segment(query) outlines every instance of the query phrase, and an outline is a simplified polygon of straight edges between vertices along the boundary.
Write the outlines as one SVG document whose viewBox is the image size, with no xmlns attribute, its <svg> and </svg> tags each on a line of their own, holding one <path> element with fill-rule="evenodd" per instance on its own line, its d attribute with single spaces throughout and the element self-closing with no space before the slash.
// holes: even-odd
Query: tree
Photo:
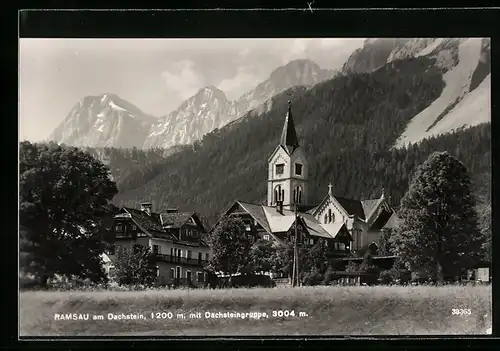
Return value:
<svg viewBox="0 0 500 351">
<path fill-rule="evenodd" d="M 492 225 L 491 208 L 491 204 L 486 205 L 478 206 L 479 226 L 481 232 L 483 236 L 483 243 L 482 248 L 483 256 L 485 260 L 491 262 L 492 258 Z"/>
<path fill-rule="evenodd" d="M 292 242 L 288 241 L 281 245 L 275 249 L 274 253 L 272 256 L 272 272 L 280 276 L 288 277 L 292 276 L 293 267 L 294 247 Z"/>
<path fill-rule="evenodd" d="M 232 282 L 232 274 L 244 272 L 250 262 L 250 244 L 245 229 L 244 224 L 240 218 L 236 217 L 224 217 L 208 236 L 208 243 L 211 249 L 211 253 L 207 267 L 207 269 L 216 272 L 222 272 L 230 276 L 230 285 Z"/>
<path fill-rule="evenodd" d="M 273 265 L 273 257 L 275 250 L 271 241 L 260 239 L 253 244 L 251 248 L 250 254 L 250 258 L 251 268 L 252 272 L 268 272 L 272 271 Z"/>
<path fill-rule="evenodd" d="M 460 161 L 445 152 L 434 152 L 424 163 L 418 167 L 412 180 L 408 191 L 402 200 L 399 216 L 403 221 L 392 239 L 395 251 L 407 268 L 414 272 L 418 272 L 419 276 L 426 276 L 442 284 L 445 276 L 456 276 L 460 274 L 460 269 L 472 267 L 480 258 L 482 239 L 478 226 L 477 215 L 475 209 L 475 200 L 471 192 L 471 182 L 466 168 Z"/>
<path fill-rule="evenodd" d="M 53 143 L 45 144 L 35 144 L 25 141 L 20 144 L 20 200 L 19 219 L 21 228 L 20 233 L 20 249 L 22 253 L 21 269 L 26 273 L 33 274 L 43 286 L 56 274 L 90 279 L 96 282 L 104 279 L 100 256 L 104 249 L 103 237 L 109 224 L 110 213 L 108 202 L 118 192 L 115 183 L 110 180 L 107 167 L 89 154 L 75 148 Z"/>
<path fill-rule="evenodd" d="M 155 260 L 154 256 L 151 252 L 149 246 L 135 245 L 131 248 L 119 245 L 117 245 L 113 262 L 114 269 L 111 277 L 120 285 L 126 285 L 139 284 L 149 286 L 153 285 L 157 279 Z"/>
<path fill-rule="evenodd" d="M 359 265 L 357 264 L 353 261 L 349 261 L 345 269 L 345 272 L 351 273 L 355 273 L 359 272 Z"/>
<path fill-rule="evenodd" d="M 394 234 L 394 229 L 390 228 L 383 228 L 379 243 L 379 254 L 382 256 L 388 256 L 393 254 L 393 250 L 392 243 L 391 239 Z"/>
</svg>

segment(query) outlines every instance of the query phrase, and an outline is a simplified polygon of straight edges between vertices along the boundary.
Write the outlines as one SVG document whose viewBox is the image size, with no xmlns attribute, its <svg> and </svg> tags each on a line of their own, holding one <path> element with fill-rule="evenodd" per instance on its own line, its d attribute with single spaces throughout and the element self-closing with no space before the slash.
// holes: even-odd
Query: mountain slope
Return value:
<svg viewBox="0 0 500 351">
<path fill-rule="evenodd" d="M 445 86 L 440 97 L 433 102 L 429 107 L 413 118 L 397 142 L 395 147 L 400 147 L 405 144 L 415 142 L 430 136 L 447 133 L 453 130 L 486 122 L 491 121 L 490 101 L 491 87 L 489 70 L 482 68 L 483 72 L 475 75 L 480 77 L 473 82 L 478 86 L 471 86 L 473 76 L 481 62 L 481 56 L 489 56 L 489 52 L 482 52 L 487 50 L 481 39 L 474 38 L 450 43 L 450 50 L 439 50 L 439 45 L 443 45 L 444 40 L 428 55 L 433 55 L 438 58 L 446 53 L 450 56 L 455 55 L 457 61 L 447 65 L 447 71 L 443 76 Z M 441 59 L 442 62 L 449 62 L 450 60 Z"/>
<path fill-rule="evenodd" d="M 312 85 L 330 78 L 334 75 L 334 71 L 322 69 L 315 63 L 309 60 L 296 60 L 274 70 L 268 79 L 261 83 L 254 89 L 244 94 L 237 101 L 229 101 L 221 90 L 213 86 L 203 88 L 168 115 L 162 118 L 152 126 L 142 148 L 157 147 L 167 148 L 174 145 L 189 144 L 199 139 L 208 132 L 221 127 L 240 117 L 250 110 L 261 105 L 274 96 L 293 86 Z"/>
<path fill-rule="evenodd" d="M 362 47 L 354 51 L 343 66 L 341 71 L 345 74 L 352 73 L 366 73 L 371 72 L 389 62 L 389 58 L 393 52 L 406 44 L 411 39 L 380 38 L 375 39 L 366 39 Z"/>
<path fill-rule="evenodd" d="M 490 121 L 490 39 L 468 38 L 418 38 L 416 39 L 367 39 L 362 47 L 354 52 L 343 66 L 343 73 L 356 72 L 372 72 L 384 64 L 396 61 L 419 57 L 426 57 L 434 59 L 437 67 L 444 73 L 445 88 L 440 96 L 425 110 L 413 118 L 394 146 L 400 147 L 408 143 L 417 142 L 427 137 L 451 132 L 457 129 L 471 126 Z"/>
<path fill-rule="evenodd" d="M 149 130 L 151 125 L 155 122 L 155 118 L 142 112 L 139 108 L 113 94 L 105 94 L 98 96 L 89 96 L 85 97 L 76 104 L 65 119 L 54 131 L 48 138 L 59 143 L 63 143 L 74 146 L 111 147 L 130 147 L 141 145 Z"/>
<path fill-rule="evenodd" d="M 427 107 L 440 95 L 444 85 L 441 70 L 437 67 L 434 59 L 421 57 L 413 59 L 392 62 L 370 74 L 351 74 L 320 83 L 311 88 L 297 88 L 286 91 L 273 98 L 267 111 L 259 114 L 252 112 L 223 128 L 208 134 L 191 148 L 179 152 L 167 158 L 147 172 L 133 174 L 122 182 L 122 186 L 115 200 L 118 205 L 136 206 L 142 199 L 152 200 L 157 208 L 172 206 L 194 210 L 213 219 L 235 199 L 257 202 L 264 201 L 266 192 L 267 158 L 278 143 L 287 109 L 287 101 L 291 95 L 294 117 L 299 137 L 310 162 L 310 202 L 317 202 L 324 196 L 328 182 L 333 182 L 336 195 L 357 198 L 367 198 L 378 195 L 381 187 L 389 188 L 394 199 L 401 197 L 408 183 L 408 176 L 402 169 L 413 169 L 415 157 L 411 157 L 405 162 L 405 155 L 391 154 L 390 148 L 403 131 L 408 121 Z M 401 175 L 390 174 L 399 168 Z"/>
</svg>

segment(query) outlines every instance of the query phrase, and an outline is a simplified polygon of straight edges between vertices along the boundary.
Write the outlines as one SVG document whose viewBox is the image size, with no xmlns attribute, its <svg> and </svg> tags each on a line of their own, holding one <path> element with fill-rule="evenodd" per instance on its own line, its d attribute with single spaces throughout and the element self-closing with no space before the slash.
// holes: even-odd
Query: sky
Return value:
<svg viewBox="0 0 500 351">
<path fill-rule="evenodd" d="M 20 40 L 19 65 L 19 97 L 20 109 L 19 124 L 21 140 L 40 141 L 46 139 L 68 114 L 73 107 L 85 96 L 113 93 L 135 105 L 145 112 L 160 117 L 168 114 L 203 87 L 213 85 L 224 91 L 229 100 L 235 99 L 269 77 L 273 70 L 295 59 L 312 59 L 322 68 L 339 69 L 354 50 L 362 46 L 364 39 L 315 38 L 311 39 L 32 39 L 24 38 Z"/>
</svg>

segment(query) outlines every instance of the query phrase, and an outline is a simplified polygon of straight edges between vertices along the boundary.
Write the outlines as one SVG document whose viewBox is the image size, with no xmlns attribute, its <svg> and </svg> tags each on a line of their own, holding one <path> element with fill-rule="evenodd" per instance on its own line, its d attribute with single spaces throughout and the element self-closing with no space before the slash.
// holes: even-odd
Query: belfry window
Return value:
<svg viewBox="0 0 500 351">
<path fill-rule="evenodd" d="M 276 175 L 282 175 L 284 172 L 284 164 L 276 164 Z"/>
<path fill-rule="evenodd" d="M 296 162 L 295 167 L 295 174 L 300 176 L 301 174 L 302 176 L 302 170 L 303 166 L 301 164 L 297 164 Z"/>
<path fill-rule="evenodd" d="M 294 189 L 293 199 L 296 204 L 300 204 L 301 203 L 302 195 L 302 188 L 300 186 L 296 186 Z"/>
<path fill-rule="evenodd" d="M 279 201 L 283 201 L 284 199 L 284 189 L 281 188 L 281 185 L 279 185 L 275 187 L 275 202 Z"/>
</svg>

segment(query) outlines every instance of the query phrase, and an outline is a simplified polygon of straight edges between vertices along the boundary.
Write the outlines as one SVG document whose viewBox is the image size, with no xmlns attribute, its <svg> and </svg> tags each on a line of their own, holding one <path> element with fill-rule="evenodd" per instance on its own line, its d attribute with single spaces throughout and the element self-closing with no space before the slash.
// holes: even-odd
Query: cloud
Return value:
<svg viewBox="0 0 500 351">
<path fill-rule="evenodd" d="M 262 79 L 262 77 L 254 72 L 253 73 L 254 67 L 248 65 L 238 67 L 236 73 L 233 77 L 222 80 L 218 85 L 219 89 L 223 90 L 225 92 L 229 99 L 235 99 L 245 92 L 254 88 Z"/>
<path fill-rule="evenodd" d="M 189 60 L 184 60 L 171 63 L 169 69 L 163 72 L 162 75 L 169 90 L 175 91 L 180 98 L 187 99 L 193 95 L 205 85 L 205 78 L 200 72 L 196 70 L 194 62 Z"/>
</svg>

